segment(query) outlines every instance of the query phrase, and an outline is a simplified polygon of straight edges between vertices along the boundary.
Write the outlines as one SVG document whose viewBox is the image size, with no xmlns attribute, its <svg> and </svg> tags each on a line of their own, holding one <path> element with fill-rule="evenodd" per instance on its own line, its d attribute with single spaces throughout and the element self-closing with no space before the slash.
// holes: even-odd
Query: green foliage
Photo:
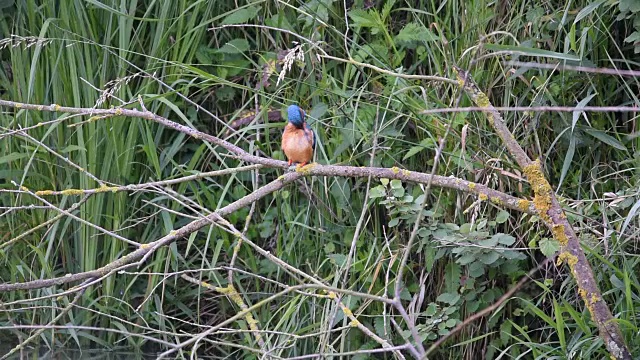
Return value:
<svg viewBox="0 0 640 360">
<path fill-rule="evenodd" d="M 0 97 L 8 100 L 82 107 L 139 106 L 139 98 L 150 111 L 230 141 L 250 152 L 283 160 L 279 145 L 283 118 L 273 119 L 266 111 L 297 103 L 304 107 L 318 136 L 318 163 L 392 167 L 430 173 L 437 144 L 447 135 L 436 174 L 471 180 L 526 199 L 531 191 L 481 113 L 423 114 L 424 110 L 471 104 L 453 85 L 392 76 L 368 67 L 318 57 L 324 53 L 401 74 L 449 76 L 450 65 L 468 66 L 495 106 L 597 106 L 638 105 L 636 79 L 581 72 L 515 67 L 504 61 L 532 61 L 596 67 L 636 69 L 639 9 L 630 1 L 515 2 L 475 1 L 431 2 L 418 8 L 404 2 L 308 0 L 295 2 L 149 1 L 67 1 L 35 3 L 0 0 L 0 32 L 10 35 L 0 47 Z M 394 180 L 372 181 L 369 199 L 365 198 L 367 179 L 307 178 L 257 202 L 246 236 L 285 262 L 332 285 L 381 296 L 392 296 L 396 281 L 402 281 L 401 299 L 414 317 L 419 335 L 427 346 L 470 315 L 491 305 L 543 257 L 551 257 L 560 246 L 533 218 L 503 209 L 462 193 L 434 188 L 426 195 L 423 188 Z M 636 352 L 639 283 L 636 262 L 638 221 L 638 126 L 632 114 L 577 112 L 504 112 L 507 124 L 530 157 L 540 158 L 586 248 L 607 300 Z M 264 169 L 177 184 L 168 189 L 96 194 L 85 201 L 74 195 L 46 198 L 64 210 L 82 201 L 74 214 L 86 223 L 65 216 L 41 228 L 36 227 L 60 214 L 56 209 L 27 208 L 42 202 L 24 194 L 0 192 L 0 206 L 21 209 L 3 212 L 0 222 L 0 282 L 22 282 L 93 270 L 124 256 L 136 248 L 103 232 L 103 228 L 141 244 L 150 243 L 197 218 L 241 198 L 282 175 L 281 171 Z M 89 121 L 89 117 L 1 109 L 1 133 L 28 128 L 29 138 L 19 132 L 0 138 L 0 190 L 17 190 L 13 183 L 35 190 L 91 189 L 100 186 L 90 174 L 105 182 L 122 185 L 177 178 L 205 171 L 230 169 L 245 165 L 223 150 L 146 120 L 118 117 Z M 238 239 L 219 226 L 210 226 L 157 252 L 139 267 L 123 270 L 88 288 L 78 304 L 59 324 L 98 327 L 115 331 L 61 330 L 43 332 L 37 343 L 48 346 L 123 348 L 155 351 L 162 347 L 143 335 L 171 342 L 238 314 L 236 305 L 223 296 L 206 292 L 178 276 L 184 271 L 215 286 L 228 286 L 226 267 Z M 433 358 L 559 357 L 605 358 L 604 350 L 567 274 L 542 273 L 491 315 L 450 340 Z M 271 330 L 267 341 L 275 356 L 287 357 L 319 352 L 327 354 L 377 348 L 378 344 L 350 326 L 342 311 L 325 298 L 292 292 L 254 310 L 260 328 Z M 233 281 L 248 307 L 302 280 L 246 246 L 240 247 Z M 41 298 L 69 289 L 63 285 L 44 289 L 0 294 L 0 325 L 48 324 L 73 297 Z M 387 306 L 351 295 L 342 298 L 365 326 L 395 344 L 414 341 L 402 319 Z M 258 357 L 255 338 L 248 333 L 227 332 L 204 344 L 197 351 L 234 358 Z M 417 219 L 419 229 L 402 279 L 397 280 L 399 262 Z M 230 125 L 258 106 L 259 118 L 230 132 Z M 226 217 L 236 228 L 243 229 L 249 211 L 248 207 Z M 343 269 L 354 240 L 354 257 L 348 273 Z M 27 236 L 3 248 L 3 242 L 22 234 Z M 27 329 L 22 334 L 2 332 L 12 339 L 26 338 Z M 247 329 L 247 322 L 233 322 L 228 328 Z M 294 60 L 285 73 L 287 54 Z"/>
</svg>

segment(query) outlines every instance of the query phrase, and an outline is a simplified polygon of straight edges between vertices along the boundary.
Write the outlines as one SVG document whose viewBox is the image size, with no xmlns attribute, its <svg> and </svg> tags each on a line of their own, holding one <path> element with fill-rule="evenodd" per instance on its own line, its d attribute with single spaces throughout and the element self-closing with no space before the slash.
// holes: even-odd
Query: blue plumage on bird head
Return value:
<svg viewBox="0 0 640 360">
<path fill-rule="evenodd" d="M 290 105 L 287 110 L 288 114 L 288 121 L 296 127 L 300 129 L 302 129 L 304 125 L 306 114 L 299 106 L 294 104 L 295 105 Z"/>
<path fill-rule="evenodd" d="M 285 127 L 283 134 L 281 147 L 288 159 L 289 165 L 297 162 L 301 167 L 312 161 L 316 140 L 315 133 L 306 122 L 306 113 L 297 105 L 290 105 L 287 110 L 288 116 L 288 123 Z"/>
</svg>

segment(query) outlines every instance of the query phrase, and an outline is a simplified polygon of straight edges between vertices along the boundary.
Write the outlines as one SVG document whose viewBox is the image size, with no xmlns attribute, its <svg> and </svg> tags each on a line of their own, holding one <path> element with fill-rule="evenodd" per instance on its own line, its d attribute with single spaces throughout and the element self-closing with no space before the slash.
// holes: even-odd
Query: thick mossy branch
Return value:
<svg viewBox="0 0 640 360">
<path fill-rule="evenodd" d="M 573 228 L 567 219 L 549 183 L 544 175 L 539 160 L 531 161 L 508 128 L 499 112 L 493 107 L 488 98 L 478 87 L 468 73 L 458 67 L 454 68 L 459 85 L 478 107 L 483 108 L 490 124 L 506 146 L 509 153 L 517 162 L 524 172 L 534 192 L 534 206 L 539 216 L 561 246 L 557 259 L 558 263 L 566 262 L 577 284 L 578 291 L 591 315 L 598 327 L 600 336 L 613 359 L 631 360 L 631 355 L 625 343 L 620 330 L 607 305 L 603 299 L 592 270 L 581 247 L 580 242 Z"/>
</svg>

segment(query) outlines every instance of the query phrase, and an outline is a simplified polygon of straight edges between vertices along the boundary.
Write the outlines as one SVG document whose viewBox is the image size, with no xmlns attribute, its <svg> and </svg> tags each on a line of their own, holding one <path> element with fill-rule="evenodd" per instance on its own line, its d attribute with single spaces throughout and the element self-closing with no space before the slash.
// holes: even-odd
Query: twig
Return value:
<svg viewBox="0 0 640 360">
<path fill-rule="evenodd" d="M 257 169 L 263 167 L 262 165 L 258 164 L 250 165 L 206 172 L 173 179 L 138 184 L 134 184 L 119 186 L 110 186 L 104 185 L 98 188 L 92 189 L 80 189 L 50 190 L 40 190 L 35 192 L 36 195 L 41 196 L 64 195 L 68 195 L 91 194 L 112 192 L 113 193 L 125 191 L 135 191 L 154 187 L 174 185 L 184 182 L 202 179 L 210 177 L 232 174 Z"/>
<path fill-rule="evenodd" d="M 582 66 L 564 65 L 560 63 L 551 63 L 549 64 L 533 62 L 528 62 L 510 61 L 508 62 L 503 62 L 504 65 L 509 66 L 516 66 L 530 68 L 534 68 L 558 70 L 568 70 L 582 72 L 601 74 L 636 77 L 640 77 L 640 71 L 632 70 L 627 70 L 604 68 L 599 68 Z"/>
<path fill-rule="evenodd" d="M 640 107 L 632 106 L 584 106 L 580 107 L 560 106 L 533 106 L 529 107 L 525 106 L 516 106 L 514 107 L 494 107 L 495 111 L 516 112 L 640 112 Z M 479 107 L 463 107 L 445 108 L 429 109 L 421 111 L 420 114 L 456 113 L 463 112 L 485 112 L 486 108 L 478 106 Z"/>
</svg>

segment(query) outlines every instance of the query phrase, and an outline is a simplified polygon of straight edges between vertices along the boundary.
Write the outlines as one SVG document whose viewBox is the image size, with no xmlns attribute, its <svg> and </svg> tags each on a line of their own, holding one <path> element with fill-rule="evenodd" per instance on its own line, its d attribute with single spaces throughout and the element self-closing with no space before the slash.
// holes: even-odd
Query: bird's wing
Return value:
<svg viewBox="0 0 640 360">
<path fill-rule="evenodd" d="M 311 141 L 313 150 L 315 150 L 316 142 L 316 135 L 312 128 L 306 123 L 305 124 L 305 134 L 308 138 Z M 309 134 L 310 132 L 310 136 Z"/>
</svg>

